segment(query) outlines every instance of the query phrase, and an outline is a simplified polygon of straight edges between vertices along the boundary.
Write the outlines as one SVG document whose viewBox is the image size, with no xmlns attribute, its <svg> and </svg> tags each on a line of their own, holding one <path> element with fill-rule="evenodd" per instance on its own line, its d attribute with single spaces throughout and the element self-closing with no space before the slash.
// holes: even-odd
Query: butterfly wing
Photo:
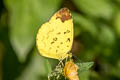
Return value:
<svg viewBox="0 0 120 80">
<path fill-rule="evenodd" d="M 69 55 L 67 53 L 71 50 L 73 41 L 73 24 L 72 17 L 68 9 L 66 8 L 62 8 L 62 9 L 58 11 L 58 12 L 53 15 L 49 21 L 49 22 L 46 23 L 41 26 L 38 32 L 36 40 L 37 46 L 40 53 L 42 55 L 46 57 L 57 59 L 63 59 Z"/>
</svg>

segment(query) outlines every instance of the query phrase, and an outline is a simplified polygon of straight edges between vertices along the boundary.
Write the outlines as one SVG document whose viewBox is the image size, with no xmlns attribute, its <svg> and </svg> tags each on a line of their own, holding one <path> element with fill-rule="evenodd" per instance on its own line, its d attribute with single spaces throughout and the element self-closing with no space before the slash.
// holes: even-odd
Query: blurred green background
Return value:
<svg viewBox="0 0 120 80">
<path fill-rule="evenodd" d="M 120 0 L 0 0 L 0 80 L 47 80 L 47 76 L 50 71 L 51 71 L 51 67 L 54 68 L 58 62 L 58 61 L 53 59 L 49 59 L 50 63 L 47 61 L 48 59 L 41 56 L 39 54 L 36 48 L 35 41 L 36 34 L 40 26 L 40 25 L 49 20 L 52 15 L 57 11 L 62 8 L 65 7 L 69 8 L 71 12 L 73 17 L 74 27 L 74 42 L 72 50 L 73 55 L 77 56 L 77 58 L 83 62 L 91 61 L 95 62 L 93 67 L 86 73 L 81 74 L 80 79 L 81 80 L 120 80 Z"/>
</svg>

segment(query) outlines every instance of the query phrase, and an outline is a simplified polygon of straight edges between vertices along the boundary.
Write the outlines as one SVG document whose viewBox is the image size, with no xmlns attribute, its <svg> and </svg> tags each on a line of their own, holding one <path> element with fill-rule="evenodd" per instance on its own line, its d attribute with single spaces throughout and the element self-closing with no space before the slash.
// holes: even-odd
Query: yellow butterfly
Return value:
<svg viewBox="0 0 120 80">
<path fill-rule="evenodd" d="M 55 13 L 48 22 L 44 23 L 40 28 L 37 34 L 36 41 L 37 47 L 39 51 L 42 56 L 51 58 L 56 59 L 60 59 L 58 60 L 66 58 L 72 47 L 73 41 L 73 23 L 71 14 L 67 8 L 62 8 L 62 9 Z"/>
</svg>

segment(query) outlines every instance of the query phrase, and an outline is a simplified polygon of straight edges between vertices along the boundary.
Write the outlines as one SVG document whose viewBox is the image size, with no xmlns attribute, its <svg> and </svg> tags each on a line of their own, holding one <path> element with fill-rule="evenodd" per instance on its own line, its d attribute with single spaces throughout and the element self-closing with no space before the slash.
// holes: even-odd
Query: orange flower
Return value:
<svg viewBox="0 0 120 80">
<path fill-rule="evenodd" d="M 78 71 L 78 66 L 74 63 L 72 59 L 70 61 L 66 62 L 64 69 L 64 76 L 70 80 L 79 80 L 78 74 L 77 69 Z"/>
</svg>

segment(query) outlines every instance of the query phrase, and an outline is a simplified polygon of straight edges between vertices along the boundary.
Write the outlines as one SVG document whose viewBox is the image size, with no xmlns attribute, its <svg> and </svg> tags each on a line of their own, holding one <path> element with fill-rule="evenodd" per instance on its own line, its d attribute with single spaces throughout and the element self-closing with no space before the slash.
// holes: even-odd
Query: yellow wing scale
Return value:
<svg viewBox="0 0 120 80">
<path fill-rule="evenodd" d="M 69 55 L 67 53 L 71 50 L 73 41 L 73 23 L 71 15 L 68 9 L 67 8 L 63 8 L 60 10 L 52 16 L 50 20 L 41 26 L 38 32 L 36 40 L 37 47 L 39 51 L 42 56 L 56 59 L 63 59 Z"/>
</svg>

